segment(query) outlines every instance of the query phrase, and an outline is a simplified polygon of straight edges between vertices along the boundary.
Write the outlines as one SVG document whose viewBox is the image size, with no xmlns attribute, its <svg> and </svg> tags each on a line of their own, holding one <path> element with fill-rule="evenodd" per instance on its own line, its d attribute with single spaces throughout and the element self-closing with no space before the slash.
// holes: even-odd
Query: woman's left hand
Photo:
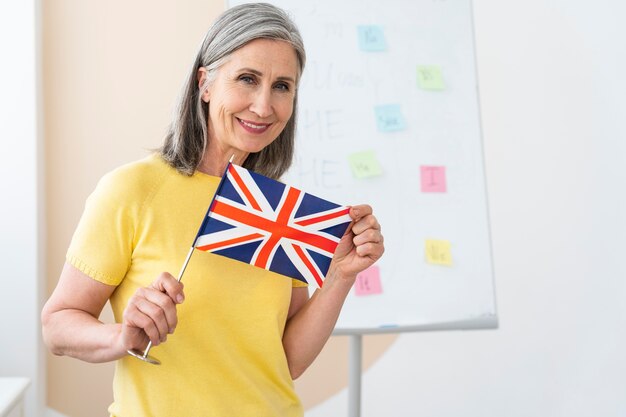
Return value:
<svg viewBox="0 0 626 417">
<path fill-rule="evenodd" d="M 384 239 L 381 233 L 381 227 L 373 213 L 372 208 L 368 205 L 357 205 L 350 208 L 350 217 L 354 220 L 340 241 L 333 258 L 329 272 L 329 276 L 331 271 L 335 274 L 338 274 L 338 278 L 351 280 L 352 282 L 356 279 L 356 275 L 376 262 L 382 255 L 384 251 Z"/>
</svg>

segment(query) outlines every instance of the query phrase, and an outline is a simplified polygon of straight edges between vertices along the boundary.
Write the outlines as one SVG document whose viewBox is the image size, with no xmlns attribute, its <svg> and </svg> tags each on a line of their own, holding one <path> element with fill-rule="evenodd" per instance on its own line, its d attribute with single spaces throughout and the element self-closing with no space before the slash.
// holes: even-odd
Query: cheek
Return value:
<svg viewBox="0 0 626 417">
<path fill-rule="evenodd" d="M 279 118 L 283 123 L 287 123 L 293 113 L 293 100 L 289 100 L 282 103 L 278 106 L 277 111 Z"/>
<path fill-rule="evenodd" d="M 225 94 L 225 99 L 219 100 L 214 99 L 209 102 L 209 113 L 212 122 L 224 125 L 232 123 L 231 119 L 233 114 L 238 112 L 245 108 L 245 97 L 243 97 L 239 94 Z"/>
<path fill-rule="evenodd" d="M 219 90 L 219 92 L 213 95 L 213 101 L 217 101 L 221 112 L 236 112 L 246 108 L 251 102 L 250 92 L 236 86 L 227 86 Z"/>
<path fill-rule="evenodd" d="M 224 102 L 224 106 L 227 112 L 233 113 L 240 112 L 246 109 L 250 106 L 251 99 L 248 93 L 244 91 L 233 89 L 227 93 Z"/>
</svg>

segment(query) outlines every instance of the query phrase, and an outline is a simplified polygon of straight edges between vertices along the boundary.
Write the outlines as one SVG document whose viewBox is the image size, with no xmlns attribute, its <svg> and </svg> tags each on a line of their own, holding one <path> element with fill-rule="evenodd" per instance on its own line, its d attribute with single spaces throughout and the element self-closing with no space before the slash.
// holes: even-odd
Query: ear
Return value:
<svg viewBox="0 0 626 417">
<path fill-rule="evenodd" d="M 198 69 L 197 75 L 198 83 L 198 87 L 201 92 L 201 99 L 206 103 L 210 102 L 209 101 L 210 95 L 209 88 L 207 88 L 203 91 L 202 92 L 202 87 L 204 84 L 207 78 L 207 72 L 206 68 L 202 67 Z"/>
</svg>

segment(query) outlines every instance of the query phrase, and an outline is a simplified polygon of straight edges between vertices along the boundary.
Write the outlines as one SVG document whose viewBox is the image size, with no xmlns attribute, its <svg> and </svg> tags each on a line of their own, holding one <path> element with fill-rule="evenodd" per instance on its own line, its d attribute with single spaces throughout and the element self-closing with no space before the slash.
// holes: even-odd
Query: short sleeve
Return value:
<svg viewBox="0 0 626 417">
<path fill-rule="evenodd" d="M 86 201 L 85 208 L 71 241 L 66 257 L 67 262 L 95 280 L 110 285 L 118 285 L 124 277 L 130 265 L 133 249 L 134 223 L 133 219 L 136 215 L 137 211 L 135 206 L 129 198 L 128 187 L 124 185 L 124 176 L 115 171 L 108 174 L 101 179 L 96 188 Z"/>
<path fill-rule="evenodd" d="M 295 288 L 304 287 L 308 287 L 308 284 L 300 280 L 292 278 L 292 287 Z"/>
</svg>

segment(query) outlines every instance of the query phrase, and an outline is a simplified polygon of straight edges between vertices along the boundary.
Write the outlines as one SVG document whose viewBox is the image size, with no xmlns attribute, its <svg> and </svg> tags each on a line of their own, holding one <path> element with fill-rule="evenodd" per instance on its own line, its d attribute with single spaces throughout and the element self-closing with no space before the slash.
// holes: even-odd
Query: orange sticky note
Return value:
<svg viewBox="0 0 626 417">
<path fill-rule="evenodd" d="M 355 286 L 355 294 L 358 296 L 362 296 L 378 294 L 382 294 L 382 289 L 380 279 L 380 271 L 378 266 L 374 265 L 358 274 L 356 279 Z"/>
</svg>

